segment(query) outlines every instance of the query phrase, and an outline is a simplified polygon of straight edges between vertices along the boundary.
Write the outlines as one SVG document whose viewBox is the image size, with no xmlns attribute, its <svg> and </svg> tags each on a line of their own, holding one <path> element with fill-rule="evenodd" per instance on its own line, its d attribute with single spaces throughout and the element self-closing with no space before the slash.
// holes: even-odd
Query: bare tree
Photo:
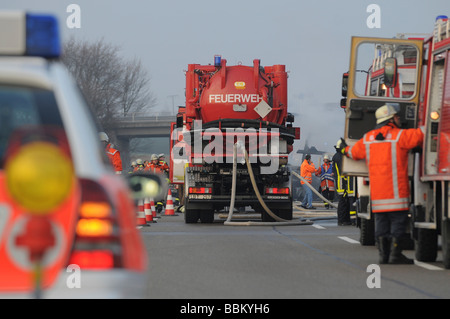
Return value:
<svg viewBox="0 0 450 319">
<path fill-rule="evenodd" d="M 123 68 L 124 72 L 122 76 L 122 94 L 120 97 L 120 103 L 123 109 L 122 115 L 125 116 L 130 112 L 142 112 L 147 107 L 156 105 L 156 99 L 148 90 L 150 81 L 146 71 L 142 67 L 141 62 L 135 58 L 131 61 L 125 63 Z"/>
<path fill-rule="evenodd" d="M 141 62 L 135 58 L 129 61 L 126 60 L 119 55 L 120 47 L 107 43 L 102 39 L 95 42 L 82 41 L 72 38 L 64 44 L 62 61 L 75 78 L 81 90 L 90 103 L 93 110 L 103 127 L 107 128 L 114 118 L 120 116 L 125 116 L 130 112 L 139 112 L 146 111 L 156 104 L 156 100 L 149 89 L 150 81 L 147 71 L 142 66 Z"/>
</svg>

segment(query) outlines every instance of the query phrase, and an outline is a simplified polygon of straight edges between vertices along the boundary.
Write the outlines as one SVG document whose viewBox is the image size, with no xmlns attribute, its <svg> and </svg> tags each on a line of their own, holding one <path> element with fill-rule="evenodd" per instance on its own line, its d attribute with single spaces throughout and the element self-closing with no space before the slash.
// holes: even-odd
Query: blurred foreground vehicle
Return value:
<svg viewBox="0 0 450 319">
<path fill-rule="evenodd" d="M 0 298 L 9 298 L 35 297 L 54 298 L 134 298 L 145 297 L 146 285 L 147 255 L 140 235 L 136 229 L 135 210 L 129 187 L 121 175 L 115 175 L 100 145 L 96 124 L 78 88 L 58 59 L 60 48 L 57 19 L 48 15 L 27 14 L 22 12 L 0 12 Z"/>
</svg>

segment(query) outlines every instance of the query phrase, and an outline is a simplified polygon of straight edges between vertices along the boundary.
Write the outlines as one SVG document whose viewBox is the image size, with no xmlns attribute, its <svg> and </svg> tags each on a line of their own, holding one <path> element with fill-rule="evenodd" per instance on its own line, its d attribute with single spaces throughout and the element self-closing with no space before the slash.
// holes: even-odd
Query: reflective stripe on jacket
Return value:
<svg viewBox="0 0 450 319">
<path fill-rule="evenodd" d="M 317 169 L 316 174 L 316 175 L 320 175 L 321 179 L 321 186 L 322 190 L 326 190 L 327 187 L 330 191 L 334 191 L 335 189 L 333 173 L 333 169 L 331 163 L 329 162 L 325 163 Z"/>
<path fill-rule="evenodd" d="M 352 147 L 348 146 L 346 149 L 347 156 L 355 160 L 366 159 L 366 163 L 368 167 L 370 182 L 371 208 L 374 213 L 380 212 L 399 211 L 404 211 L 409 209 L 409 199 L 410 193 L 408 175 L 408 152 L 409 150 L 422 144 L 424 136 L 421 129 L 401 129 L 390 123 L 382 127 L 370 131 Z"/>
<path fill-rule="evenodd" d="M 335 175 L 336 179 L 335 178 L 336 186 L 336 191 L 339 195 L 343 195 L 345 191 L 349 197 L 354 197 L 354 191 L 353 186 L 354 178 L 351 176 L 345 176 L 341 175 L 338 163 L 336 161 L 334 164 L 335 171 Z"/>
<path fill-rule="evenodd" d="M 144 169 L 144 171 L 149 171 L 156 174 L 160 174 L 164 173 L 164 171 L 160 165 L 158 164 L 149 163 Z"/>
</svg>

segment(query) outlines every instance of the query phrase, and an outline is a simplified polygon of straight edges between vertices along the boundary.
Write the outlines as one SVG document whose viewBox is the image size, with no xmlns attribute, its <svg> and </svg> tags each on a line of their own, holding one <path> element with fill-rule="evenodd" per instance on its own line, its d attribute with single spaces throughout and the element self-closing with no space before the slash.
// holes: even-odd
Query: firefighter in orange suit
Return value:
<svg viewBox="0 0 450 319">
<path fill-rule="evenodd" d="M 161 166 L 162 170 L 168 174 L 169 172 L 169 167 L 167 163 L 165 161 L 165 155 L 162 153 L 158 155 L 159 161 L 159 165 Z"/>
<path fill-rule="evenodd" d="M 330 161 L 330 157 L 328 155 L 324 155 L 324 163 L 316 170 L 315 175 L 320 176 L 321 180 L 321 192 L 324 197 L 331 202 L 333 202 L 335 189 L 334 178 L 333 168 Z M 329 204 L 325 201 L 325 208 L 329 209 Z"/>
<path fill-rule="evenodd" d="M 366 159 L 369 174 L 370 184 L 371 208 L 375 218 L 375 231 L 380 257 L 380 264 L 388 263 L 393 264 L 413 264 L 412 260 L 403 255 L 400 243 L 401 238 L 405 234 L 408 218 L 410 190 L 408 176 L 408 151 L 423 144 L 424 135 L 421 129 L 401 129 L 400 117 L 397 115 L 398 103 L 384 105 L 377 109 L 375 114 L 377 121 L 377 125 L 375 129 L 367 133 L 352 147 L 346 145 L 345 141 L 341 139 L 336 146 L 344 155 L 355 160 Z"/>
<path fill-rule="evenodd" d="M 300 175 L 310 184 L 312 184 L 312 173 L 315 173 L 316 170 L 314 164 L 311 159 L 311 155 L 307 154 L 300 168 Z M 304 187 L 305 192 L 305 196 L 301 206 L 304 208 L 309 209 L 315 209 L 312 205 L 312 190 L 306 184 Z M 302 180 L 301 183 L 303 185 L 306 183 Z"/>
<path fill-rule="evenodd" d="M 108 135 L 104 132 L 100 132 L 99 135 L 100 139 L 105 147 L 105 151 L 117 175 L 122 173 L 122 160 L 121 162 L 120 152 L 116 149 L 114 147 L 110 142 L 109 144 L 109 139 Z"/>
<path fill-rule="evenodd" d="M 152 154 L 151 156 L 151 160 L 146 166 L 144 169 L 144 171 L 149 171 L 156 174 L 163 174 L 164 172 L 163 168 L 161 167 L 159 163 L 159 159 L 157 155 L 156 154 Z"/>
</svg>

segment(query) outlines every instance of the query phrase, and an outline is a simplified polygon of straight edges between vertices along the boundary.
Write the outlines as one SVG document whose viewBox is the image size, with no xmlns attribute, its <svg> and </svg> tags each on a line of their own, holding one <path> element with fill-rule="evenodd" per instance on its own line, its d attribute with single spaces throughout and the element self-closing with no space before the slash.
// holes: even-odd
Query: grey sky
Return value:
<svg viewBox="0 0 450 319">
<path fill-rule="evenodd" d="M 246 65 L 252 65 L 252 59 L 260 58 L 262 65 L 285 64 L 289 72 L 289 110 L 296 115 L 296 125 L 301 126 L 302 140 L 295 143 L 295 149 L 302 147 L 307 138 L 319 148 L 332 152 L 332 146 L 344 132 L 343 113 L 339 106 L 342 73 L 348 70 L 350 39 L 352 35 L 380 37 L 392 37 L 399 33 L 432 33 L 435 16 L 442 14 L 450 15 L 450 0 L 340 0 L 293 1 L 285 0 L 231 0 L 225 1 L 195 0 L 150 1 L 146 0 L 0 0 L 0 9 L 26 9 L 35 12 L 51 12 L 60 17 L 63 39 L 73 36 L 80 39 L 95 40 L 103 38 L 107 41 L 121 46 L 124 56 L 140 58 L 151 77 L 151 90 L 158 98 L 158 108 L 154 111 L 172 110 L 172 94 L 176 105 L 184 105 L 185 76 L 183 72 L 190 63 L 213 64 L 213 56 L 220 53 L 231 65 L 241 62 Z M 81 6 L 81 29 L 68 29 L 66 25 L 66 8 L 71 2 Z M 365 22 L 370 14 L 365 11 L 369 4 L 378 4 L 381 9 L 381 29 L 370 29 Z"/>
</svg>

